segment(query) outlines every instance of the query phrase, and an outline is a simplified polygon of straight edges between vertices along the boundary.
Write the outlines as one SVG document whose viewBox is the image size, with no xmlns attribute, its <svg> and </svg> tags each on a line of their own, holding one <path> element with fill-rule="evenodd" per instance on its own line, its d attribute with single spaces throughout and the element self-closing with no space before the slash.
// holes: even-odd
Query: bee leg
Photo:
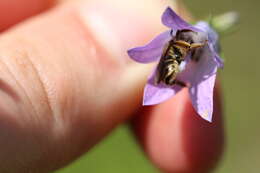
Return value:
<svg viewBox="0 0 260 173">
<path fill-rule="evenodd" d="M 189 48 L 194 49 L 199 48 L 204 46 L 206 44 L 204 43 L 195 43 L 191 44 L 191 47 Z"/>
<path fill-rule="evenodd" d="M 204 43 L 192 43 L 190 49 L 194 49 L 202 47 L 207 44 L 208 40 L 205 40 Z"/>
</svg>

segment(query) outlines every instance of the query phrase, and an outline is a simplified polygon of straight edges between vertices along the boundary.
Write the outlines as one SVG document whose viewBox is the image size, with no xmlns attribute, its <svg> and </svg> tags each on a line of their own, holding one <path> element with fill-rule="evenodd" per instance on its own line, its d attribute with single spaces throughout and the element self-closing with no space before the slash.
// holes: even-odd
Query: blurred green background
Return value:
<svg viewBox="0 0 260 173">
<path fill-rule="evenodd" d="M 195 17 L 202 18 L 211 14 L 220 14 L 232 10 L 239 12 L 241 17 L 239 29 L 236 33 L 226 37 L 221 40 L 223 51 L 225 55 L 225 67 L 221 74 L 221 78 L 223 91 L 225 112 L 226 150 L 222 159 L 214 173 L 260 173 L 260 116 L 258 108 L 260 102 L 257 100 L 260 95 L 260 86 L 259 73 L 257 70 L 260 65 L 260 57 L 258 54 L 260 49 L 258 41 L 260 41 L 260 0 L 219 0 L 215 1 L 205 0 L 184 0 L 185 4 Z M 101 143 L 93 149 L 86 155 L 82 157 L 77 161 L 56 173 L 110 173 L 114 172 L 133 173 L 149 172 L 150 173 L 158 173 L 159 171 L 151 165 L 134 140 L 134 138 L 126 126 L 122 126 L 116 130 Z"/>
</svg>

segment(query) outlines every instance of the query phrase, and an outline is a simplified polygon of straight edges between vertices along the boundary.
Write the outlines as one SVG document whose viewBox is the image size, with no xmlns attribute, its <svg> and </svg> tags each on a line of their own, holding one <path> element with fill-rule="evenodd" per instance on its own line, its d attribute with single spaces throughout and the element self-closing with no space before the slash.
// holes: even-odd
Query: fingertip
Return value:
<svg viewBox="0 0 260 173">
<path fill-rule="evenodd" d="M 190 172 L 193 172 L 190 170 L 198 170 L 195 172 L 207 172 L 215 167 L 219 160 L 222 154 L 224 146 L 224 134 L 222 116 L 222 109 L 219 88 L 214 91 L 214 109 L 212 121 L 211 123 L 208 122 L 199 117 L 192 107 L 191 102 L 188 100 L 185 105 L 190 109 L 186 109 L 184 113 L 184 117 L 182 121 L 183 137 L 183 146 L 186 154 L 187 162 L 189 164 Z"/>
<path fill-rule="evenodd" d="M 219 88 L 214 94 L 215 101 L 214 108 L 213 119 L 212 123 L 207 122 L 197 115 L 193 108 L 189 98 L 187 90 L 183 90 L 173 98 L 159 105 L 152 107 L 146 107 L 142 110 L 134 121 L 134 129 L 136 134 L 144 149 L 153 163 L 158 167 L 165 172 L 197 173 L 206 172 L 214 168 L 216 165 L 222 153 L 224 141 L 222 117 L 222 113 L 220 101 Z"/>
</svg>

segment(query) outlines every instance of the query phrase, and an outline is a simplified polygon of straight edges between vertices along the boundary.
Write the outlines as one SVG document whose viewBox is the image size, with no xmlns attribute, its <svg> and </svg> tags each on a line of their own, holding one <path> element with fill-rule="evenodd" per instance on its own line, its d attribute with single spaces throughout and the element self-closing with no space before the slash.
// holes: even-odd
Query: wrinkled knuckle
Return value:
<svg viewBox="0 0 260 173">
<path fill-rule="evenodd" d="M 16 98 L 13 97 L 14 101 L 20 104 L 16 105 L 19 106 L 19 110 L 29 118 L 36 119 L 32 117 L 40 116 L 48 114 L 52 114 L 52 109 L 50 103 L 50 99 L 49 94 L 46 88 L 46 83 L 40 74 L 39 70 L 31 60 L 30 54 L 27 49 L 17 49 L 9 52 L 3 52 L 5 53 L 0 52 L 1 60 L 1 66 L 3 71 L 6 76 L 6 85 L 10 85 L 10 87 Z"/>
<path fill-rule="evenodd" d="M 5 165 L 0 164 L 0 172 L 17 172 L 14 170 L 21 170 L 18 172 L 26 172 L 33 167 L 40 166 L 38 165 L 45 162 L 41 159 L 46 158 L 44 154 L 49 148 L 50 143 L 55 142 L 49 138 L 52 133 L 52 119 L 47 114 L 51 114 L 51 111 L 48 105 L 49 100 L 47 92 L 45 90 L 45 85 L 38 72 L 34 64 L 30 62 L 30 55 L 27 50 L 13 48 L 10 50 L 0 48 L 0 97 L 2 98 L 0 101 L 0 129 L 1 133 L 0 142 L 4 146 L 4 150 L 1 150 L 2 155 L 0 156 L 0 160 L 4 160 Z M 11 155 L 15 153 L 18 153 L 14 159 Z M 17 166 L 12 166 L 15 162 Z M 49 134 L 48 138 L 45 134 Z M 16 147 L 18 143 L 20 147 Z M 47 140 L 49 144 L 46 143 Z M 5 169 L 9 171 L 4 171 Z"/>
</svg>

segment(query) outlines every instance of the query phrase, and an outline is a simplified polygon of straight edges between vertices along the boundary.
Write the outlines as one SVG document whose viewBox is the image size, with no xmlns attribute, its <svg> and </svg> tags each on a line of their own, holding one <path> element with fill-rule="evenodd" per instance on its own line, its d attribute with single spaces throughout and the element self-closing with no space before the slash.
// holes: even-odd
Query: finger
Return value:
<svg viewBox="0 0 260 173">
<path fill-rule="evenodd" d="M 223 147 L 223 134 L 222 113 L 219 90 L 214 93 L 215 102 L 214 107 L 213 120 L 212 124 L 200 118 L 194 110 L 192 106 L 188 95 L 188 91 L 184 89 L 172 99 L 157 106 L 151 107 L 145 107 L 138 115 L 134 121 L 134 130 L 144 149 L 147 153 L 149 157 L 155 165 L 165 172 L 178 173 L 201 173 L 208 172 L 214 168 L 222 153 Z"/>
<path fill-rule="evenodd" d="M 0 32 L 21 21 L 31 16 L 33 16 L 47 9 L 53 4 L 54 0 L 1 0 L 0 3 Z"/>
<path fill-rule="evenodd" d="M 47 172 L 63 166 L 67 164 L 89 149 L 101 139 L 115 126 L 133 114 L 140 105 L 143 85 L 151 68 L 130 61 L 125 51 L 131 47 L 142 44 L 162 31 L 162 26 L 158 23 L 160 16 L 166 5 L 156 0 L 132 1 L 114 1 L 94 1 L 86 3 L 65 4 L 14 28 L 0 36 L 0 77 L 2 81 L 0 87 L 0 145 L 0 172 L 38 172 Z"/>
</svg>

